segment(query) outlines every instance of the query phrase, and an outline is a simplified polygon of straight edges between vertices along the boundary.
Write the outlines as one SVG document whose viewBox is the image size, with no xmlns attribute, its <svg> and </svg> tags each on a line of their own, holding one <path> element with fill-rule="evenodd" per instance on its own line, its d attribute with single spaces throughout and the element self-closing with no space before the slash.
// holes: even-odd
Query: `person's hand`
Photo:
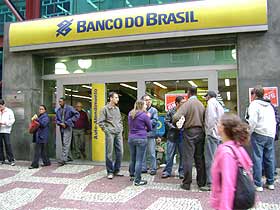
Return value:
<svg viewBox="0 0 280 210">
<path fill-rule="evenodd" d="M 38 119 L 38 118 L 37 114 L 34 114 L 31 119 L 32 121 Z"/>
<path fill-rule="evenodd" d="M 151 117 L 151 113 L 147 112 L 147 115 L 150 119 Z"/>
<path fill-rule="evenodd" d="M 164 149 L 161 147 L 159 147 L 158 150 L 160 152 L 164 152 Z"/>
<path fill-rule="evenodd" d="M 64 128 L 66 128 L 66 124 L 65 123 L 61 123 L 60 126 Z"/>
</svg>

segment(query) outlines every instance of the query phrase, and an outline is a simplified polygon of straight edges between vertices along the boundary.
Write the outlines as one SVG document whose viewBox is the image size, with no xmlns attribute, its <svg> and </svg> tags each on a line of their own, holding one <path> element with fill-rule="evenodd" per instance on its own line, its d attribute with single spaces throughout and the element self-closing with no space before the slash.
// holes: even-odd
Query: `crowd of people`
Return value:
<svg viewBox="0 0 280 210">
<path fill-rule="evenodd" d="M 131 180 L 135 186 L 146 185 L 147 181 L 142 178 L 141 173 L 148 173 L 152 176 L 156 175 L 158 167 L 157 160 L 157 153 L 165 152 L 166 159 L 161 178 L 165 179 L 173 176 L 172 170 L 177 151 L 179 158 L 178 176 L 182 181 L 181 188 L 185 190 L 191 190 L 192 180 L 193 161 L 197 172 L 196 183 L 201 191 L 211 191 L 211 204 L 214 209 L 233 209 L 237 178 L 237 170 L 240 165 L 250 174 L 252 173 L 252 180 L 255 186 L 255 190 L 259 192 L 263 191 L 264 187 L 270 190 L 274 190 L 274 177 L 276 162 L 274 147 L 274 142 L 277 138 L 279 120 L 277 109 L 264 96 L 264 91 L 262 87 L 256 87 L 251 92 L 252 101 L 249 106 L 244 120 L 233 114 L 224 113 L 224 109 L 217 99 L 215 91 L 208 91 L 205 97 L 207 104 L 206 109 L 197 96 L 197 90 L 194 86 L 188 89 L 188 101 L 182 96 L 177 96 L 174 102 L 176 106 L 167 112 L 165 119 L 166 133 L 166 144 L 162 146 L 156 132 L 158 120 L 158 110 L 152 106 L 152 98 L 147 94 L 135 102 L 134 107 L 128 114 L 128 140 L 130 156 L 129 172 Z M 116 176 L 124 176 L 121 172 L 121 165 L 123 154 L 123 124 L 119 106 L 119 95 L 115 92 L 109 92 L 109 102 L 101 111 L 98 120 L 98 124 L 105 134 L 105 147 L 107 178 L 112 179 Z M 74 154 L 75 158 L 85 157 L 85 132 L 89 127 L 87 113 L 82 110 L 82 104 L 77 102 L 76 109 L 66 104 L 64 98 L 59 98 L 59 107 L 56 112 L 56 123 L 59 128 L 62 145 L 61 159 L 57 162 L 62 167 L 69 159 L 69 152 L 73 135 Z M 45 105 L 39 105 L 39 116 L 35 115 L 32 119 L 38 126 L 33 133 L 33 140 L 35 144 L 34 157 L 29 169 L 38 168 L 40 158 L 42 158 L 43 166 L 51 165 L 46 150 L 48 140 L 50 120 Z M 15 161 L 10 141 L 10 134 L 12 126 L 15 121 L 13 111 L 5 106 L 4 100 L 0 99 L 0 160 L 3 165 L 5 161 L 3 142 L 6 150 L 6 156 L 10 165 L 15 166 Z M 263 175 L 266 179 L 265 183 L 261 183 Z"/>
</svg>

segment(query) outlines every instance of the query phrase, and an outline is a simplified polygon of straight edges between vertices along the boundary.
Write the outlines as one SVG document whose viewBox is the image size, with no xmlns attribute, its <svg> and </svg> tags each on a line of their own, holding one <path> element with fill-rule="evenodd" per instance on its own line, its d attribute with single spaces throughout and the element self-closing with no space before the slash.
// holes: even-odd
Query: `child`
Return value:
<svg viewBox="0 0 280 210">
<path fill-rule="evenodd" d="M 156 154 L 157 162 L 160 167 L 164 167 L 164 164 L 166 164 L 166 149 L 167 145 L 165 141 L 162 141 L 161 137 L 157 137 L 156 140 L 157 145 L 156 146 Z"/>
</svg>

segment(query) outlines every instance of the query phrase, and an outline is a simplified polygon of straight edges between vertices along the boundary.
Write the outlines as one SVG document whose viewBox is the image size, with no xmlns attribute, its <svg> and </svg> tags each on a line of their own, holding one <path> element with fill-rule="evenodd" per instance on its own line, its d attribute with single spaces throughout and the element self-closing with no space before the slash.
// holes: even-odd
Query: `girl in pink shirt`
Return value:
<svg viewBox="0 0 280 210">
<path fill-rule="evenodd" d="M 211 171 L 212 180 L 211 191 L 211 205 L 214 209 L 219 210 L 232 210 L 233 208 L 234 197 L 236 188 L 237 174 L 238 166 L 236 158 L 231 148 L 235 151 L 237 157 L 245 170 L 250 173 L 252 162 L 249 156 L 243 147 L 243 145 L 247 144 L 249 140 L 249 129 L 247 124 L 241 121 L 241 120 L 238 116 L 231 114 L 224 114 L 221 118 L 218 124 L 218 132 L 222 139 L 223 144 L 219 145 L 215 155 Z"/>
</svg>

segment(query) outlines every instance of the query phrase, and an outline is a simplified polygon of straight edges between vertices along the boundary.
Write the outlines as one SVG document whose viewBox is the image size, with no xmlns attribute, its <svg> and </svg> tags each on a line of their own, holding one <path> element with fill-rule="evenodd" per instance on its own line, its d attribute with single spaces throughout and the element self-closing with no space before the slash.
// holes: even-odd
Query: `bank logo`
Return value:
<svg viewBox="0 0 280 210">
<path fill-rule="evenodd" d="M 66 36 L 72 29 L 70 27 L 72 24 L 73 19 L 69 21 L 68 20 L 64 20 L 56 26 L 60 27 L 59 28 L 56 32 L 57 32 L 56 37 L 60 36 L 58 35 Z"/>
</svg>

